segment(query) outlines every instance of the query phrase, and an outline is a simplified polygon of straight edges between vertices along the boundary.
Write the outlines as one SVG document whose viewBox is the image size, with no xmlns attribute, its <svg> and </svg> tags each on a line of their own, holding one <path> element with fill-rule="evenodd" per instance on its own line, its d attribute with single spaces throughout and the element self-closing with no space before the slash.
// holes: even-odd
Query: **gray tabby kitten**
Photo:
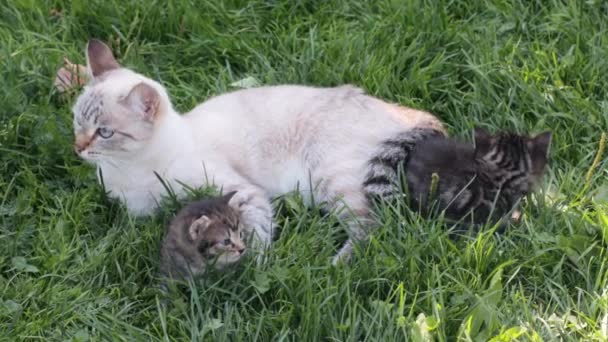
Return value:
<svg viewBox="0 0 608 342">
<path fill-rule="evenodd" d="M 235 263 L 240 260 L 244 253 L 246 248 L 241 236 L 241 231 L 239 223 L 239 212 L 228 203 L 237 191 L 233 191 L 223 196 L 204 199 L 191 203 L 181 209 L 172 221 L 162 242 L 160 269 L 161 276 L 177 279 L 185 278 L 190 275 L 195 276 L 202 274 L 210 266 L 220 269 Z"/>
<path fill-rule="evenodd" d="M 427 213 L 431 210 L 430 205 L 436 200 L 437 209 L 443 210 L 447 219 L 457 220 L 466 218 L 476 225 L 488 222 L 497 222 L 506 215 L 517 205 L 521 198 L 533 191 L 540 182 L 547 163 L 551 136 L 550 132 L 541 133 L 535 137 L 529 137 L 506 132 L 501 132 L 494 136 L 480 128 L 476 128 L 474 136 L 475 146 L 452 139 L 438 136 L 425 140 L 423 144 L 416 145 L 411 154 L 407 165 L 406 178 L 412 207 Z M 433 172 L 439 176 L 433 198 L 429 197 Z"/>
</svg>

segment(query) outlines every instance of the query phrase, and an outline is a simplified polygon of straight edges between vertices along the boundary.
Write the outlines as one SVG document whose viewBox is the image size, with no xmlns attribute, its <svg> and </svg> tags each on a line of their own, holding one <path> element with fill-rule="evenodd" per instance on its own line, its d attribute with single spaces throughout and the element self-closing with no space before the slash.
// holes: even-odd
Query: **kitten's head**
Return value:
<svg viewBox="0 0 608 342">
<path fill-rule="evenodd" d="M 229 201 L 236 192 L 232 192 L 221 197 L 206 199 L 191 203 L 180 211 L 172 222 L 161 247 L 161 271 L 166 275 L 174 277 L 183 277 L 189 274 L 195 276 L 201 274 L 209 266 L 221 269 L 239 261 L 244 254 L 246 248 L 242 235 L 238 211 Z"/>
<path fill-rule="evenodd" d="M 156 82 L 119 65 L 108 46 L 98 40 L 90 40 L 86 48 L 87 66 L 89 81 L 73 107 L 74 116 L 75 148 L 78 155 L 88 161 L 95 163 L 103 162 L 104 160 L 131 159 L 139 153 L 147 146 L 154 135 L 156 123 L 167 113 L 171 105 L 167 94 L 163 87 Z"/>
<path fill-rule="evenodd" d="M 551 132 L 545 132 L 533 137 L 519 135 L 508 132 L 502 132 L 493 136 L 481 128 L 475 128 L 475 158 L 482 161 L 496 173 L 496 180 L 504 191 L 509 191 L 519 196 L 525 195 L 531 192 L 540 182 L 548 161 L 549 150 L 551 139 Z"/>
<path fill-rule="evenodd" d="M 241 231 L 238 222 L 234 223 L 229 221 L 229 215 L 222 215 L 211 217 L 205 215 L 199 218 L 192 223 L 189 228 L 189 233 L 192 240 L 196 242 L 198 251 L 207 263 L 213 263 L 215 267 L 219 269 L 239 261 L 245 250 L 245 245 L 241 237 Z"/>
</svg>

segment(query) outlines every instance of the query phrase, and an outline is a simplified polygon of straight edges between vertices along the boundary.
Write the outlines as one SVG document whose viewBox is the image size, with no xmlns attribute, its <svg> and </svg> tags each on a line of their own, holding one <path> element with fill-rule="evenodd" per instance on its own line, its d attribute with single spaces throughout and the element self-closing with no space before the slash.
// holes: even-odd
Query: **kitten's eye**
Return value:
<svg viewBox="0 0 608 342">
<path fill-rule="evenodd" d="M 114 130 L 111 129 L 106 127 L 99 127 L 97 130 L 97 134 L 101 137 L 105 139 L 108 139 L 114 135 Z"/>
<path fill-rule="evenodd" d="M 223 243 L 225 245 L 229 245 L 231 244 L 231 240 L 228 238 L 224 240 Z"/>
</svg>

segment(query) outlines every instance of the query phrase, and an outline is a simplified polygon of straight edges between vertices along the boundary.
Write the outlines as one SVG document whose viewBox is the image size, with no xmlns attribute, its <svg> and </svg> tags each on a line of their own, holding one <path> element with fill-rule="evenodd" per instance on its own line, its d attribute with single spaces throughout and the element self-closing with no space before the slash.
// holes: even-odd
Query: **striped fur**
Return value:
<svg viewBox="0 0 608 342">
<path fill-rule="evenodd" d="M 408 155 L 401 154 L 403 161 L 385 165 L 390 171 L 379 167 L 381 158 L 372 160 L 373 177 L 367 179 L 366 186 L 370 194 L 384 196 L 393 194 L 399 187 L 396 176 L 399 167 L 404 168 L 410 207 L 428 214 L 432 208 L 443 210 L 447 218 L 457 220 L 465 217 L 475 223 L 495 222 L 504 216 L 518 203 L 521 198 L 532 191 L 540 180 L 548 160 L 548 151 L 551 135 L 548 131 L 533 138 L 506 132 L 492 136 L 480 128 L 475 130 L 475 146 L 439 135 L 425 137 L 423 142 L 417 144 L 412 148 L 410 138 L 407 145 Z M 437 173 L 439 178 L 434 198 L 429 198 L 432 173 Z M 396 151 L 387 143 L 386 151 Z M 422 142 L 421 138 L 417 136 L 416 141 Z"/>
<path fill-rule="evenodd" d="M 404 169 L 408 162 L 411 153 L 417 143 L 429 138 L 438 137 L 444 137 L 444 133 L 440 131 L 430 128 L 415 128 L 402 133 L 392 138 L 384 141 L 369 163 L 369 170 L 365 178 L 363 185 L 364 191 L 368 198 L 390 198 L 402 190 L 398 187 L 400 176 L 400 169 Z"/>
</svg>

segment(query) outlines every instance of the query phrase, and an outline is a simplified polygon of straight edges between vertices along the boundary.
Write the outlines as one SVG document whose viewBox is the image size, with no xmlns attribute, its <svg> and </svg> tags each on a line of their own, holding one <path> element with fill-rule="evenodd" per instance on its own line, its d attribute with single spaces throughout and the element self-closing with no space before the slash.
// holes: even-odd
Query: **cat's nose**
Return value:
<svg viewBox="0 0 608 342">
<path fill-rule="evenodd" d="M 77 154 L 79 154 L 87 147 L 80 144 L 74 144 L 74 149 Z"/>
<path fill-rule="evenodd" d="M 241 256 L 245 251 L 245 247 L 244 247 L 237 249 L 237 251 Z"/>
<path fill-rule="evenodd" d="M 77 154 L 79 154 L 85 150 L 91 143 L 92 142 L 92 138 L 82 134 L 78 134 L 75 138 L 74 149 Z"/>
</svg>

